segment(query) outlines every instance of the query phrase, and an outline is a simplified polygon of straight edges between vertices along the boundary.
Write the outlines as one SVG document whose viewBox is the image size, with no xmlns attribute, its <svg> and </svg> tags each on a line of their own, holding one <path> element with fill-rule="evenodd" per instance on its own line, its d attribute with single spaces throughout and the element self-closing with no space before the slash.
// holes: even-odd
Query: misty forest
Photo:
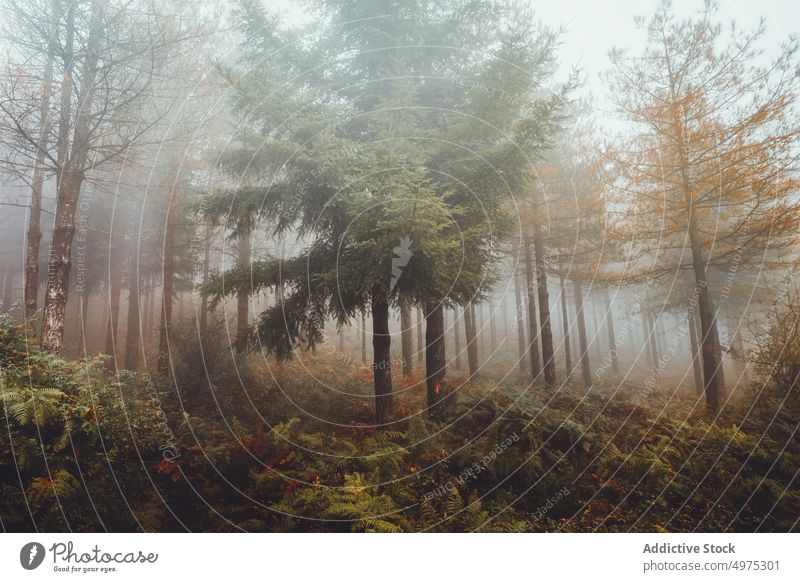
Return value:
<svg viewBox="0 0 800 582">
<path fill-rule="evenodd" d="M 8 532 L 249 532 L 784 532 L 800 530 L 800 238 L 800 54 L 797 39 L 708 2 L 641 2 L 641 15 L 617 13 L 630 32 L 593 49 L 605 65 L 596 75 L 565 56 L 567 23 L 545 20 L 529 0 L 307 0 L 297 5 L 254 0 L 0 0 L 0 527 Z"/>
</svg>

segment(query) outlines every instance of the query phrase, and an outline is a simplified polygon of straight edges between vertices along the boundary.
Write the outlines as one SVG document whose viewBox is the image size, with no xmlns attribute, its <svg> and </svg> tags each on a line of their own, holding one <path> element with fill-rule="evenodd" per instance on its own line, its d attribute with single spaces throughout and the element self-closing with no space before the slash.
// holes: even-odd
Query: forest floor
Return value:
<svg viewBox="0 0 800 582">
<path fill-rule="evenodd" d="M 447 404 L 438 419 L 424 414 L 424 384 L 418 375 L 395 377 L 395 422 L 381 431 L 372 426 L 371 371 L 324 358 L 266 366 L 256 355 L 242 358 L 234 369 L 222 354 L 205 361 L 205 375 L 191 358 L 176 361 L 172 382 L 145 373 L 110 376 L 106 361 L 65 362 L 44 353 L 24 354 L 18 328 L 6 327 L 0 337 L 0 355 L 5 367 L 0 443 L 0 517 L 6 531 L 446 531 L 792 531 L 800 515 L 799 446 L 800 409 L 796 396 L 775 394 L 769 387 L 743 389 L 713 422 L 688 389 L 642 388 L 642 381 L 605 381 L 587 389 L 571 383 L 552 389 L 499 375 L 489 366 L 471 383 L 455 370 L 450 376 Z"/>
</svg>

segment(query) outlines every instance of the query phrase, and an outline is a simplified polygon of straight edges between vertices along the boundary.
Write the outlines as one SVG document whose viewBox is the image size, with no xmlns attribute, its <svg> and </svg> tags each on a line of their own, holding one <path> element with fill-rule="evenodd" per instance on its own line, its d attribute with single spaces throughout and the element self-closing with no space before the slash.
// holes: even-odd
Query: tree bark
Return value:
<svg viewBox="0 0 800 582">
<path fill-rule="evenodd" d="M 582 378 L 584 386 L 588 389 L 592 384 L 592 376 L 587 338 L 584 308 L 582 285 L 578 280 L 574 280 L 574 287 L 575 303 L 580 349 L 579 358 L 578 358 L 582 373 Z"/>
<path fill-rule="evenodd" d="M 495 315 L 495 308 L 493 300 L 490 295 L 488 303 L 490 335 L 490 348 L 489 353 L 494 354 L 497 348 L 496 324 Z"/>
<path fill-rule="evenodd" d="M 417 342 L 417 359 L 418 363 L 422 363 L 424 355 L 425 348 L 424 341 L 424 330 L 422 309 L 418 307 L 416 310 L 416 320 Z"/>
<path fill-rule="evenodd" d="M 660 359 L 659 350 L 657 340 L 657 331 L 656 327 L 657 323 L 657 318 L 655 318 L 651 315 L 648 316 L 649 338 L 652 355 L 653 367 L 657 367 Z"/>
<path fill-rule="evenodd" d="M 561 293 L 561 301 L 562 323 L 565 351 L 566 376 L 567 382 L 571 377 L 573 370 L 571 354 L 570 337 L 569 329 L 570 325 L 569 321 L 568 310 L 566 286 L 563 271 L 559 267 L 559 273 Z"/>
<path fill-rule="evenodd" d="M 403 364 L 403 375 L 410 375 L 413 371 L 413 336 L 412 323 L 411 306 L 403 302 L 400 308 L 401 330 L 401 345 Z"/>
<path fill-rule="evenodd" d="M 49 42 L 47 59 L 44 72 L 42 94 L 40 108 L 40 118 L 41 128 L 31 185 L 31 199 L 26 240 L 24 295 L 26 325 L 36 326 L 33 321 L 37 310 L 37 299 L 39 284 L 39 253 L 41 237 L 41 230 L 40 226 L 42 203 L 42 196 L 45 173 L 44 165 L 46 140 L 50 130 L 50 100 L 52 89 L 52 82 L 55 47 L 52 42 Z M 52 17 L 54 29 L 58 27 L 61 3 L 54 0 Z M 30 332 L 35 336 L 35 327 Z"/>
<path fill-rule="evenodd" d="M 454 346 L 454 364 L 456 370 L 461 370 L 461 356 L 460 333 L 459 314 L 457 308 L 453 308 Z"/>
<path fill-rule="evenodd" d="M 530 239 L 526 232 L 524 239 L 524 247 L 527 307 L 529 332 L 528 335 L 528 342 L 531 376 L 533 381 L 537 381 L 541 373 L 541 366 L 539 356 L 538 329 L 536 315 L 536 305 L 534 295 L 533 263 Z"/>
<path fill-rule="evenodd" d="M 469 303 L 464 309 L 465 333 L 467 352 L 468 366 L 470 379 L 476 378 L 478 371 L 478 354 L 476 332 L 474 303 Z"/>
<path fill-rule="evenodd" d="M 81 77 L 81 87 L 78 97 L 78 108 L 72 138 L 72 151 L 61 167 L 57 188 L 56 210 L 48 271 L 48 278 L 44 309 L 42 331 L 42 347 L 55 354 L 60 354 L 63 349 L 65 314 L 69 291 L 69 278 L 71 266 L 71 252 L 75 229 L 75 213 L 85 173 L 91 137 L 90 128 L 96 71 L 98 37 L 101 18 L 102 2 L 95 2 L 92 7 L 84 66 Z M 66 136 L 60 132 L 59 140 Z"/>
<path fill-rule="evenodd" d="M 536 287 L 537 285 L 543 362 L 545 385 L 551 388 L 555 386 L 557 380 L 553 342 L 546 269 L 544 244 L 537 225 L 535 225 L 534 242 Z"/>
<path fill-rule="evenodd" d="M 520 376 L 524 376 L 527 372 L 527 356 L 524 319 L 524 313 L 525 309 L 522 300 L 522 293 L 519 275 L 516 271 L 513 275 L 515 295 L 515 324 L 517 329 L 518 343 L 518 366 Z"/>
<path fill-rule="evenodd" d="M 695 392 L 697 396 L 702 396 L 704 389 L 697 334 L 697 327 L 695 313 L 693 306 L 689 305 L 687 312 L 687 323 L 689 330 L 691 357 L 694 376 Z"/>
<path fill-rule="evenodd" d="M 643 344 L 642 344 L 646 354 L 648 366 L 653 367 L 655 366 L 655 362 L 653 358 L 653 350 L 650 343 L 651 341 L 651 332 L 649 322 L 649 317 L 643 310 L 641 314 L 643 335 Z"/>
<path fill-rule="evenodd" d="M 144 341 L 143 341 L 145 348 L 149 351 L 151 347 L 152 333 L 153 306 L 154 300 L 154 286 L 155 284 L 152 277 L 148 277 L 145 284 L 146 286 L 145 312 L 142 326 L 143 330 Z"/>
<path fill-rule="evenodd" d="M 208 282 L 210 266 L 210 255 L 212 232 L 211 228 L 206 225 L 203 252 L 202 286 L 204 289 Z M 201 304 L 199 317 L 200 337 L 205 337 L 207 329 L 208 299 L 206 294 L 202 292 L 201 299 Z"/>
<path fill-rule="evenodd" d="M 362 365 L 366 367 L 367 365 L 367 359 L 366 336 L 366 323 L 365 312 L 362 311 L 361 316 L 361 345 Z"/>
<path fill-rule="evenodd" d="M 241 354 L 247 349 L 249 330 L 249 289 L 244 289 L 240 288 L 237 292 L 237 324 L 236 351 Z M 251 258 L 251 242 L 249 233 L 247 234 L 240 234 L 238 238 L 237 253 L 238 266 L 242 268 L 250 266 Z"/>
<path fill-rule="evenodd" d="M 112 224 L 110 237 L 109 250 L 109 310 L 107 326 L 105 353 L 110 356 L 109 369 L 117 370 L 117 337 L 122 279 L 124 248 L 124 236 L 116 235 Z"/>
<path fill-rule="evenodd" d="M 87 337 L 89 305 L 90 295 L 90 291 L 85 287 L 81 292 L 80 332 L 79 342 L 80 350 L 80 357 L 84 358 L 87 352 Z"/>
<path fill-rule="evenodd" d="M 140 348 L 141 338 L 140 295 L 141 280 L 139 272 L 137 244 L 132 244 L 128 261 L 128 279 L 129 283 L 127 324 L 126 331 L 125 368 L 132 371 L 139 370 L 141 362 L 141 352 Z"/>
<path fill-rule="evenodd" d="M 160 322 L 159 337 L 158 372 L 164 376 L 168 373 L 170 365 L 169 336 L 172 320 L 172 314 L 175 265 L 175 240 L 177 228 L 177 194 L 172 191 L 169 201 L 164 239 L 162 277 L 163 282 L 162 289 L 162 302 Z"/>
<path fill-rule="evenodd" d="M 445 393 L 444 381 L 446 372 L 444 324 L 444 312 L 441 303 L 426 305 L 426 379 L 428 414 L 434 416 L 440 412 L 439 405 Z"/>
<path fill-rule="evenodd" d="M 476 323 L 476 334 L 478 350 L 479 354 L 483 354 L 484 360 L 488 359 L 487 357 L 487 353 L 485 342 L 486 331 L 484 321 L 484 304 L 480 304 L 474 308 L 473 315 L 473 319 Z M 477 319 L 474 315 L 477 314 Z"/>
<path fill-rule="evenodd" d="M 606 311 L 607 333 L 608 335 L 609 351 L 612 366 L 612 370 L 615 375 L 619 375 L 619 366 L 616 342 L 616 336 L 614 326 L 614 318 L 612 304 L 607 290 L 603 289 L 603 296 L 605 301 Z"/>
<path fill-rule="evenodd" d="M 373 326 L 372 338 L 373 350 L 373 369 L 375 400 L 375 420 L 379 428 L 390 420 L 393 408 L 392 397 L 391 356 L 391 337 L 389 329 L 389 308 L 385 291 L 380 285 L 375 285 L 372 290 L 372 298 L 371 302 Z"/>
</svg>

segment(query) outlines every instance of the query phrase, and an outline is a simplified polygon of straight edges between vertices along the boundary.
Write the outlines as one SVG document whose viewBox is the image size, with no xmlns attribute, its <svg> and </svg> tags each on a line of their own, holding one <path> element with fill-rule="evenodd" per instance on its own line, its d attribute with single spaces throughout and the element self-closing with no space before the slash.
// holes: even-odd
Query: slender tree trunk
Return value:
<svg viewBox="0 0 800 582">
<path fill-rule="evenodd" d="M 484 304 L 479 304 L 474 309 L 473 313 L 477 314 L 477 318 L 473 317 L 473 320 L 477 322 L 476 336 L 479 354 L 483 354 L 484 360 L 487 360 L 487 352 L 485 344 L 485 339 L 486 333 L 484 321 Z"/>
<path fill-rule="evenodd" d="M 537 381 L 541 373 L 541 366 L 539 356 L 538 330 L 536 314 L 536 305 L 534 295 L 534 290 L 533 261 L 529 236 L 525 233 L 524 246 L 527 308 L 529 331 L 528 335 L 529 345 L 529 353 L 531 376 L 533 381 Z"/>
<path fill-rule="evenodd" d="M 50 131 L 50 100 L 52 89 L 53 68 L 55 47 L 51 41 L 48 47 L 48 53 L 44 72 L 40 112 L 41 130 L 39 136 L 37 153 L 31 185 L 31 199 L 26 240 L 24 295 L 26 325 L 34 326 L 31 332 L 34 336 L 36 332 L 33 320 L 37 310 L 37 299 L 39 284 L 39 253 L 41 237 L 41 230 L 40 226 L 42 203 L 42 196 L 45 173 L 45 150 L 47 137 Z M 53 28 L 58 26 L 61 5 L 60 1 L 53 1 Z"/>
<path fill-rule="evenodd" d="M 501 306 L 503 326 L 503 338 L 508 346 L 510 333 L 509 332 L 508 303 L 508 289 L 504 287 L 504 293 L 502 299 Z"/>
<path fill-rule="evenodd" d="M 109 368 L 113 370 L 117 370 L 117 338 L 122 280 L 124 249 L 124 235 L 119 236 L 119 228 L 115 230 L 112 224 L 110 237 L 109 262 L 109 307 L 105 353 L 111 357 Z"/>
<path fill-rule="evenodd" d="M 649 316 L 643 311 L 641 313 L 643 336 L 643 347 L 646 354 L 648 367 L 654 367 L 655 363 L 653 359 L 653 351 L 650 343 L 652 338 L 650 336 Z"/>
<path fill-rule="evenodd" d="M 603 295 L 605 302 L 607 316 L 606 316 L 609 350 L 612 366 L 612 370 L 615 375 L 619 375 L 619 366 L 615 332 L 614 325 L 614 317 L 612 305 L 608 292 L 605 288 L 603 291 Z"/>
<path fill-rule="evenodd" d="M 203 252 L 202 286 L 204 289 L 208 282 L 210 266 L 210 257 L 212 229 L 206 225 Z M 208 298 L 206 294 L 202 292 L 201 297 L 201 304 L 199 317 L 200 337 L 205 337 L 207 329 L 208 303 Z"/>
<path fill-rule="evenodd" d="M 366 323 L 365 312 L 362 311 L 361 316 L 361 345 L 362 365 L 366 367 L 367 365 L 367 358 L 366 335 Z"/>
<path fill-rule="evenodd" d="M 168 373 L 170 365 L 169 340 L 172 318 L 175 263 L 175 248 L 177 225 L 177 194 L 173 191 L 170 196 L 167 214 L 167 222 L 164 235 L 162 289 L 162 301 L 159 336 L 158 372 L 164 376 Z"/>
<path fill-rule="evenodd" d="M 473 303 L 469 303 L 464 309 L 465 333 L 470 380 L 476 377 L 478 372 L 478 356 L 476 332 L 475 319 L 475 311 Z"/>
<path fill-rule="evenodd" d="M 600 335 L 600 319 L 597 313 L 597 304 L 593 295 L 591 302 L 591 309 L 593 329 L 593 342 L 596 358 L 602 362 L 602 355 Z"/>
<path fill-rule="evenodd" d="M 459 314 L 457 308 L 453 308 L 454 348 L 454 363 L 456 370 L 461 370 L 461 354 Z"/>
<path fill-rule="evenodd" d="M 566 283 L 564 278 L 563 271 L 559 267 L 559 272 L 561 295 L 561 303 L 562 323 L 565 351 L 566 375 L 567 382 L 571 377 L 573 369 L 571 354 L 570 338 L 569 327 L 570 327 L 568 311 Z"/>
<path fill-rule="evenodd" d="M 524 376 L 527 372 L 527 356 L 525 332 L 524 314 L 525 310 L 522 298 L 522 293 L 519 274 L 515 272 L 513 275 L 515 295 L 515 324 L 517 329 L 518 349 L 518 366 L 520 376 Z"/>
<path fill-rule="evenodd" d="M 592 377 L 586 329 L 582 285 L 578 280 L 574 280 L 574 285 L 575 305 L 579 339 L 580 351 L 578 360 L 581 367 L 583 384 L 588 389 L 592 384 Z"/>
<path fill-rule="evenodd" d="M 697 327 L 694 307 L 689 305 L 687 313 L 687 323 L 689 330 L 691 356 L 694 376 L 695 390 L 697 396 L 702 396 L 704 389 L 701 365 L 697 334 Z"/>
<path fill-rule="evenodd" d="M 153 303 L 154 303 L 154 282 L 152 277 L 148 277 L 146 284 L 145 314 L 143 324 L 144 344 L 148 352 L 151 347 L 152 333 Z"/>
<path fill-rule="evenodd" d="M 249 289 L 242 289 L 240 288 L 237 293 L 237 326 L 236 349 L 237 353 L 242 353 L 247 350 L 249 330 Z M 250 267 L 251 259 L 251 242 L 249 233 L 238 235 L 237 254 L 238 266 L 241 268 Z"/>
<path fill-rule="evenodd" d="M 426 305 L 426 381 L 428 413 L 435 416 L 439 411 L 438 406 L 445 393 L 444 388 L 444 381 L 446 370 L 444 324 L 444 310 L 440 303 Z"/>
<path fill-rule="evenodd" d="M 660 358 L 658 346 L 657 341 L 657 332 L 656 327 L 657 323 L 657 319 L 650 315 L 648 317 L 649 337 L 652 354 L 653 367 L 657 367 L 658 366 Z"/>
<path fill-rule="evenodd" d="M 497 348 L 496 322 L 495 313 L 495 308 L 493 300 L 490 295 L 488 305 L 489 314 L 490 338 L 490 353 L 494 354 Z"/>
<path fill-rule="evenodd" d="M 687 218 L 687 232 L 690 244 L 695 282 L 695 290 L 698 296 L 698 304 L 701 327 L 701 349 L 707 410 L 713 414 L 717 412 L 725 390 L 725 385 L 720 342 L 716 317 L 710 294 L 703 248 L 704 242 L 700 236 L 695 207 L 695 194 L 692 190 L 687 169 L 688 163 L 688 155 L 684 147 L 682 124 L 677 116 L 677 112 L 673 112 L 675 122 L 680 134 L 678 141 L 680 166 Z"/>
<path fill-rule="evenodd" d="M 385 290 L 377 284 L 372 290 L 372 309 L 373 331 L 372 337 L 373 349 L 373 369 L 375 396 L 375 419 L 379 428 L 390 420 L 393 408 L 392 397 L 391 356 L 391 337 L 389 329 L 389 310 Z"/>
<path fill-rule="evenodd" d="M 81 302 L 80 325 L 80 336 L 79 340 L 80 352 L 80 357 L 83 358 L 86 354 L 87 342 L 88 318 L 89 308 L 90 292 L 85 287 L 81 292 Z"/>
<path fill-rule="evenodd" d="M 140 304 L 140 285 L 141 281 L 139 273 L 138 256 L 138 249 L 133 243 L 128 261 L 128 277 L 129 283 L 125 357 L 125 368 L 134 371 L 139 370 L 141 361 L 141 353 L 140 349 L 141 337 Z"/>
<path fill-rule="evenodd" d="M 535 263 L 535 271 L 537 291 L 542 345 L 543 366 L 545 385 L 553 388 L 557 382 L 554 350 L 549 302 L 549 293 L 547 281 L 544 244 L 538 226 L 535 225 L 534 241 Z"/>
<path fill-rule="evenodd" d="M 422 309 L 417 306 L 416 313 L 416 321 L 417 343 L 417 362 L 422 364 L 425 350 L 424 337 L 424 330 Z"/>
<path fill-rule="evenodd" d="M 42 331 L 42 347 L 55 354 L 60 354 L 63 349 L 65 314 L 69 291 L 69 277 L 71 266 L 71 252 L 75 229 L 75 215 L 86 167 L 91 137 L 90 128 L 95 77 L 102 8 L 102 2 L 93 2 L 84 65 L 81 77 L 81 87 L 78 97 L 78 108 L 72 138 L 72 151 L 61 167 L 58 178 L 56 208 L 51 250 L 49 258 L 47 287 L 45 297 Z M 67 137 L 60 132 L 59 139 Z"/>
<path fill-rule="evenodd" d="M 403 364 L 403 375 L 410 375 L 413 371 L 413 336 L 412 323 L 411 306 L 403 302 L 400 307 L 401 329 L 401 345 Z"/>
</svg>

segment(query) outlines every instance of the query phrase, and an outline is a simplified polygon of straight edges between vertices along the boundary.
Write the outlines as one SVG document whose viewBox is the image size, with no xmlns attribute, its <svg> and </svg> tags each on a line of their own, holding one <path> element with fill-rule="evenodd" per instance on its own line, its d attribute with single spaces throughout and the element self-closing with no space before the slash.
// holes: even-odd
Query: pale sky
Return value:
<svg viewBox="0 0 800 582">
<path fill-rule="evenodd" d="M 531 0 L 538 16 L 546 25 L 554 27 L 561 25 L 565 28 L 559 53 L 562 72 L 566 72 L 574 65 L 579 65 L 588 79 L 587 89 L 593 93 L 596 105 L 602 107 L 606 99 L 598 76 L 609 68 L 607 53 L 614 46 L 640 51 L 644 44 L 644 34 L 633 26 L 633 16 L 638 15 L 649 17 L 654 11 L 660 0 Z M 749 30 L 755 27 L 762 16 L 766 19 L 767 30 L 763 46 L 766 55 L 774 54 L 781 42 L 790 35 L 800 35 L 800 3 L 796 0 L 720 0 L 718 16 L 725 24 L 735 19 L 739 27 Z M 285 15 L 290 23 L 308 21 L 299 5 L 291 0 L 263 0 L 273 13 Z M 673 8 L 678 16 L 690 16 L 703 6 L 702 0 L 673 0 Z"/>
</svg>

